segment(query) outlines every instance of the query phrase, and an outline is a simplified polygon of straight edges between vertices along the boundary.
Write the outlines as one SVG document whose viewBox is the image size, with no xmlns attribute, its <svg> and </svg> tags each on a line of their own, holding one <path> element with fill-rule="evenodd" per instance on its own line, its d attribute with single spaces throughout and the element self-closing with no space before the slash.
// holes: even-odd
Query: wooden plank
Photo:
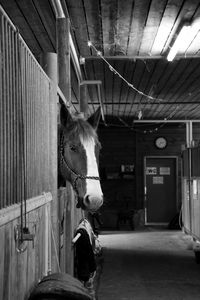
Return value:
<svg viewBox="0 0 200 300">
<path fill-rule="evenodd" d="M 32 1 L 21 0 L 17 0 L 17 3 L 19 8 L 23 14 L 24 19 L 27 21 L 29 27 L 38 41 L 42 50 L 42 51 L 53 52 L 55 49 L 51 42 L 44 26 L 43 21 L 41 21 L 40 16 L 37 11 L 36 7 Z M 49 6 L 49 2 L 46 2 L 47 7 Z M 30 39 L 29 37 L 29 41 L 30 43 Z"/>
<path fill-rule="evenodd" d="M 3 278 L 3 299 L 10 299 L 10 275 L 11 267 L 10 262 L 11 264 L 10 257 L 11 242 L 11 237 L 10 224 L 7 224 L 5 228 L 5 237 L 4 244 L 3 246 L 5 247 L 4 256 L 4 261 Z"/>
<path fill-rule="evenodd" d="M 134 71 L 132 83 L 134 87 L 136 87 L 139 91 L 140 89 L 140 83 L 146 67 L 143 61 L 138 61 L 137 60 L 135 69 Z M 127 101 L 131 101 L 133 104 L 136 100 L 137 101 L 138 94 L 139 93 L 130 88 L 129 93 L 127 100 Z M 128 117 L 131 113 L 136 114 L 136 113 L 138 109 L 138 105 L 137 107 L 133 107 L 133 105 L 128 113 Z M 133 108 L 135 112 L 135 113 L 132 112 Z"/>
<path fill-rule="evenodd" d="M 140 47 L 139 52 L 141 55 L 150 53 L 155 38 L 161 21 L 163 15 L 163 11 L 164 11 L 168 0 L 161 1 L 153 0 L 152 0 L 151 4 L 149 8 L 149 11 L 147 19 L 145 23 L 145 26 L 143 30 L 143 34 Z"/>
<path fill-rule="evenodd" d="M 0 267 L 1 272 L 0 275 L 0 299 L 4 299 L 3 294 L 4 296 L 4 272 L 3 272 L 5 267 L 4 266 L 5 262 L 4 258 L 5 254 L 5 226 L 1 226 L 3 227 L 0 227 L 0 232 L 1 250 Z"/>
<path fill-rule="evenodd" d="M 155 68 L 154 65 L 154 61 L 152 60 L 146 60 L 148 61 L 143 61 L 143 62 L 145 66 L 144 72 L 140 82 L 138 90 L 143 93 L 145 94 L 149 94 L 148 93 L 147 87 L 149 82 L 152 77 L 152 74 Z M 136 98 L 137 100 L 142 106 L 143 107 L 142 103 L 143 99 L 147 100 L 148 102 L 148 98 L 144 96 L 139 93 L 137 93 L 137 97 Z"/>
<path fill-rule="evenodd" d="M 103 41 L 104 51 L 104 55 L 112 55 L 114 54 L 116 39 L 116 33 L 117 35 L 116 29 L 117 11 L 117 2 L 116 0 L 112 0 L 106 1 L 108 0 L 103 0 L 102 3 L 101 7 L 102 23 Z"/>
<path fill-rule="evenodd" d="M 121 101 L 122 93 L 121 95 L 122 89 L 123 80 L 117 75 L 116 74 L 113 78 L 113 95 L 112 99 L 113 103 L 119 102 Z M 117 61 L 119 62 L 116 62 L 116 69 L 119 73 L 123 75 L 124 74 L 124 70 L 125 66 L 124 62 L 121 61 Z M 114 112 L 114 114 L 118 115 L 119 113 L 119 109 L 120 105 L 116 105 L 113 110 Z"/>
<path fill-rule="evenodd" d="M 2 0 L 1 3 L 1 4 L 3 7 L 15 24 L 18 24 L 19 29 L 24 39 L 29 46 L 31 50 L 35 50 L 33 51 L 37 56 L 41 52 L 41 48 L 38 42 L 38 41 L 32 31 L 29 27 L 27 23 L 27 20 L 23 17 L 22 13 L 19 8 L 16 2 L 14 1 L 10 1 Z"/>
<path fill-rule="evenodd" d="M 156 98 L 157 85 L 164 68 L 166 67 L 166 62 L 163 60 L 155 60 L 154 62 L 153 60 L 153 65 L 150 72 L 148 82 L 145 88 L 145 94 L 146 94 L 155 98 Z M 147 101 L 150 105 L 147 104 L 145 104 L 143 105 L 143 109 L 145 112 L 145 119 L 146 117 L 146 111 L 144 110 L 148 110 L 148 118 L 149 118 L 151 113 L 153 113 L 153 108 L 152 106 L 151 108 L 151 104 L 155 102 L 155 100 L 150 100 L 150 99 L 143 96 L 141 100 L 141 102 L 144 101 L 147 103 Z"/>
<path fill-rule="evenodd" d="M 65 272 L 66 272 L 72 275 L 74 274 L 74 255 L 72 245 L 72 240 L 74 236 L 74 212 L 75 206 L 74 201 L 75 203 L 75 197 L 74 192 L 70 183 L 67 182 L 67 199 L 65 199 L 65 210 L 64 229 L 64 247 L 65 267 Z"/>
<path fill-rule="evenodd" d="M 16 204 L 0 210 L 0 226 L 1 226 L 19 217 L 20 217 L 20 204 Z M 49 202 L 52 201 L 52 196 L 50 192 L 48 192 L 28 200 L 27 203 L 27 212 L 34 210 L 39 207 L 44 205 Z"/>
<path fill-rule="evenodd" d="M 34 0 L 33 2 L 38 14 L 39 14 L 41 21 L 48 35 L 48 38 L 51 43 L 54 50 L 56 50 L 56 24 L 55 17 L 53 11 L 49 2 L 49 0 L 44 0 L 42 1 L 38 0 Z M 45 48 L 45 52 L 47 51 Z M 52 52 L 54 52 L 53 50 Z"/>
<path fill-rule="evenodd" d="M 177 16 L 176 21 L 173 27 L 173 31 L 172 29 L 169 37 L 166 43 L 165 44 L 165 48 L 164 46 L 163 52 L 165 52 L 168 48 L 172 40 L 172 38 L 175 34 L 177 30 L 179 25 L 180 25 L 183 20 L 187 20 L 190 21 L 194 15 L 194 14 L 196 10 L 199 5 L 199 1 L 197 0 L 192 0 L 188 1 L 184 1 L 182 7 L 181 5 L 181 10 Z"/>
<path fill-rule="evenodd" d="M 133 21 L 132 21 L 129 39 L 129 43 L 128 48 L 127 55 L 137 55 L 139 50 L 143 33 L 143 29 L 145 25 L 146 20 L 148 15 L 149 6 L 151 2 L 150 0 L 136 0 L 134 5 L 133 18 L 132 16 Z"/>
<path fill-rule="evenodd" d="M 103 50 L 103 46 L 102 27 L 102 20 L 100 3 L 96 1 L 93 1 L 88 0 L 84 1 L 84 11 L 86 15 L 86 21 L 88 36 L 88 40 L 90 40 L 100 52 L 101 51 Z M 85 44 L 85 47 L 87 47 L 87 44 Z"/>
<path fill-rule="evenodd" d="M 19 219 L 15 220 L 9 224 L 6 225 L 10 226 L 11 234 L 10 239 L 11 237 L 11 250 L 10 263 L 11 267 L 10 274 L 10 288 L 9 286 L 10 292 L 10 299 L 15 299 L 17 294 L 18 287 L 17 282 L 17 275 L 16 277 L 17 271 L 17 255 L 15 239 L 15 232 L 14 230 L 17 224 L 19 224 Z"/>
<path fill-rule="evenodd" d="M 87 46 L 88 41 L 87 26 L 87 22 L 85 18 L 85 13 L 83 5 L 83 1 L 79 0 L 73 1 L 75 0 L 67 0 L 67 5 L 70 17 L 71 23 L 71 27 L 75 34 L 77 45 L 77 47 L 79 50 L 80 55 L 84 57 L 91 54 L 91 49 Z"/>
<path fill-rule="evenodd" d="M 166 42 L 170 33 L 173 28 L 175 22 L 181 6 L 183 2 L 183 0 L 169 0 L 164 10 L 161 21 L 157 30 L 157 33 L 152 46 L 151 51 L 151 55 L 158 55 L 163 52 L 162 51 L 164 48 Z M 151 49 L 147 50 L 150 51 L 150 50 Z"/>
</svg>

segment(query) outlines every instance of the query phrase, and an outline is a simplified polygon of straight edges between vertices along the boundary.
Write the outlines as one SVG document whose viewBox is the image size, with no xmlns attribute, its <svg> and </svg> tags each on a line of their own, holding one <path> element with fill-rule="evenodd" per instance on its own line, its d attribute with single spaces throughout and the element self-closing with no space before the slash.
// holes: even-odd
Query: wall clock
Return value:
<svg viewBox="0 0 200 300">
<path fill-rule="evenodd" d="M 167 139 L 164 137 L 157 137 L 155 140 L 155 145 L 158 149 L 162 149 L 166 148 L 167 144 Z"/>
</svg>

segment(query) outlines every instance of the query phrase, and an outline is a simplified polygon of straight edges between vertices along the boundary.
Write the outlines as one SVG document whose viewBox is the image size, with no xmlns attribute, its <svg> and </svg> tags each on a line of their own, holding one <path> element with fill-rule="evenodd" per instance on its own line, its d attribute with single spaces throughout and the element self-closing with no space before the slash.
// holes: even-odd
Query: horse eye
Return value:
<svg viewBox="0 0 200 300">
<path fill-rule="evenodd" d="M 70 145 L 70 150 L 74 152 L 77 152 L 77 149 L 75 145 Z"/>
</svg>

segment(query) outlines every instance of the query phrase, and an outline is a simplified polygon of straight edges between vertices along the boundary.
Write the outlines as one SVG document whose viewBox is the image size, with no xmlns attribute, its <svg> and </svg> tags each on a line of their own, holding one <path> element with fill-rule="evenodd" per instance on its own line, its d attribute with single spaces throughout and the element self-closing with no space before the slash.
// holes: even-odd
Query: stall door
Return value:
<svg viewBox="0 0 200 300">
<path fill-rule="evenodd" d="M 145 157 L 145 163 L 144 161 L 145 169 L 145 224 L 166 224 L 170 222 L 177 212 L 177 157 Z"/>
</svg>

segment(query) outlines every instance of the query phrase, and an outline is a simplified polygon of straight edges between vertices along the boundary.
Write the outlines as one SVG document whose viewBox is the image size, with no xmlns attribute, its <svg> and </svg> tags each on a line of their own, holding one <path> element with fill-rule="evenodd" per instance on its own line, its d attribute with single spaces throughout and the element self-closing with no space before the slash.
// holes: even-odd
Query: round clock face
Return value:
<svg viewBox="0 0 200 300">
<path fill-rule="evenodd" d="M 166 138 L 162 137 L 158 137 L 157 139 L 156 137 L 155 143 L 156 147 L 160 149 L 164 149 L 167 145 L 167 141 Z"/>
</svg>

